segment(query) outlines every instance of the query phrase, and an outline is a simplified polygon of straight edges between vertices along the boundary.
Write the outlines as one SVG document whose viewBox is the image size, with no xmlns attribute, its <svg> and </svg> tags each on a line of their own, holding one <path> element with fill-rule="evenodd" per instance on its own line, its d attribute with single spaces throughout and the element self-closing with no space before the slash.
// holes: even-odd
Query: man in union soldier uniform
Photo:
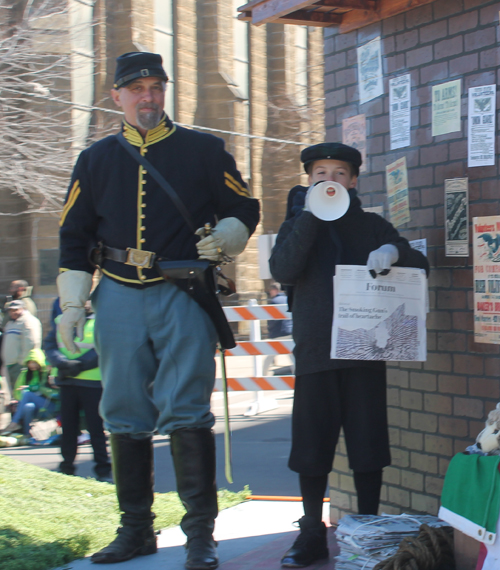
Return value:
<svg viewBox="0 0 500 570">
<path fill-rule="evenodd" d="M 169 434 L 179 496 L 187 510 L 180 525 L 187 536 L 187 569 L 206 570 L 217 568 L 218 560 L 212 535 L 217 511 L 215 472 L 215 447 L 210 399 L 215 379 L 214 354 L 219 330 L 197 299 L 189 278 L 169 279 L 157 265 L 165 261 L 184 268 L 199 258 L 219 262 L 223 256 L 241 254 L 259 219 L 259 206 L 249 192 L 221 138 L 175 126 L 163 110 L 168 78 L 158 54 L 131 52 L 118 57 L 112 98 L 124 114 L 121 135 L 108 136 L 81 153 L 74 169 L 60 223 L 61 256 L 58 285 L 63 313 L 59 330 L 66 347 L 75 352 L 74 331 L 81 337 L 95 263 L 102 269 L 103 278 L 91 297 L 96 316 L 95 339 L 100 358 L 103 388 L 100 411 L 110 435 L 114 475 L 122 522 L 114 542 L 91 557 L 93 563 L 113 563 L 156 552 L 156 539 L 153 527 L 153 460 L 152 433 Z M 139 160 L 144 156 L 179 197 L 181 204 L 166 190 Z M 131 155 L 129 145 L 139 153 L 138 161 Z M 215 229 L 206 232 L 206 223 Z"/>
</svg>

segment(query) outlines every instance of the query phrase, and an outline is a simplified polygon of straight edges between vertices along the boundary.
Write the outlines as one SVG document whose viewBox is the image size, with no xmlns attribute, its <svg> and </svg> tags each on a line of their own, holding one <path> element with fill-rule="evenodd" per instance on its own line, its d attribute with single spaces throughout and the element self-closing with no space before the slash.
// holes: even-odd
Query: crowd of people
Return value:
<svg viewBox="0 0 500 570">
<path fill-rule="evenodd" d="M 87 303 L 87 319 L 83 331 L 83 338 L 76 340 L 79 350 L 79 354 L 72 354 L 64 346 L 58 337 L 57 324 L 61 314 L 58 298 L 54 301 L 48 334 L 42 337 L 42 325 L 37 316 L 37 307 L 30 295 L 31 289 L 25 280 L 16 280 L 11 283 L 8 296 L 2 310 L 2 322 L 0 334 L 1 350 L 1 364 L 3 372 L 3 387 L 7 403 L 6 409 L 11 415 L 11 422 L 0 431 L 0 435 L 23 434 L 29 443 L 33 420 L 55 419 L 61 428 L 59 440 L 62 458 L 59 468 L 60 473 L 75 475 L 75 461 L 78 443 L 90 441 L 94 451 L 95 475 L 99 481 L 112 482 L 111 464 L 108 455 L 103 424 L 98 408 L 102 391 L 97 354 L 94 347 L 94 319 L 90 303 Z M 83 432 L 84 427 L 88 433 Z"/>
</svg>

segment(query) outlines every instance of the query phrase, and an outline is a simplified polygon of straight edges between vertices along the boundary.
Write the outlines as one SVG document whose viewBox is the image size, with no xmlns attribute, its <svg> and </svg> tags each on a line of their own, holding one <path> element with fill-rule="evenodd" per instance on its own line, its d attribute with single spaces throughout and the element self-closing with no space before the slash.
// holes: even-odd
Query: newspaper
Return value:
<svg viewBox="0 0 500 570">
<path fill-rule="evenodd" d="M 449 525 L 436 517 L 428 515 L 411 515 L 407 514 L 395 515 L 384 515 L 380 516 L 372 515 L 347 515 L 342 518 L 336 531 L 336 538 L 341 552 L 336 558 L 336 570 L 371 570 L 378 563 L 387 559 L 396 553 L 403 538 L 417 536 L 421 525 L 426 524 L 435 528 Z"/>
<path fill-rule="evenodd" d="M 496 101 L 496 84 L 469 88 L 468 131 L 468 167 L 487 166 L 495 164 L 495 123 Z"/>
<path fill-rule="evenodd" d="M 411 145 L 410 129 L 411 127 L 410 113 L 411 109 L 411 74 L 407 74 L 389 80 L 389 89 L 390 131 L 390 138 L 391 150 L 402 148 Z"/>
<path fill-rule="evenodd" d="M 334 278 L 334 312 L 332 330 L 331 359 L 398 361 L 426 361 L 426 314 L 428 307 L 426 272 L 421 269 L 392 267 L 388 275 L 372 278 L 366 266 L 352 265 L 338 265 Z"/>
</svg>

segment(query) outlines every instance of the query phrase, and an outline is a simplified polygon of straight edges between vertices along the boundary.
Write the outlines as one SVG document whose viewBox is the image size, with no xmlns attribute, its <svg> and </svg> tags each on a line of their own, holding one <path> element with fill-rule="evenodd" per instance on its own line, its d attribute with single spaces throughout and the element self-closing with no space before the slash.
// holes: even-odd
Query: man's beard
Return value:
<svg viewBox="0 0 500 570">
<path fill-rule="evenodd" d="M 155 128 L 159 123 L 161 119 L 162 115 L 162 111 L 159 106 L 153 103 L 139 103 L 136 108 L 136 119 L 139 127 L 146 130 L 150 130 Z M 145 107 L 150 108 L 151 106 L 154 110 L 150 111 L 146 113 L 140 113 L 140 109 L 145 108 Z"/>
</svg>

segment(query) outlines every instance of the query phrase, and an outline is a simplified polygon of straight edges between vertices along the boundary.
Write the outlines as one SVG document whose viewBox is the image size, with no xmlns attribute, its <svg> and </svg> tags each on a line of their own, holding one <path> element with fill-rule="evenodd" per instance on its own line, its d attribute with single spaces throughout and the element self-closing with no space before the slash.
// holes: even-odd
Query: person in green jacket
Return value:
<svg viewBox="0 0 500 570">
<path fill-rule="evenodd" d="M 28 353 L 23 367 L 17 379 L 14 390 L 15 398 L 20 401 L 10 424 L 0 432 L 3 436 L 20 431 L 25 435 L 29 435 L 31 422 L 37 417 L 41 419 L 51 417 L 58 409 L 59 398 L 58 389 L 50 384 L 48 372 L 43 351 L 35 348 Z"/>
</svg>

